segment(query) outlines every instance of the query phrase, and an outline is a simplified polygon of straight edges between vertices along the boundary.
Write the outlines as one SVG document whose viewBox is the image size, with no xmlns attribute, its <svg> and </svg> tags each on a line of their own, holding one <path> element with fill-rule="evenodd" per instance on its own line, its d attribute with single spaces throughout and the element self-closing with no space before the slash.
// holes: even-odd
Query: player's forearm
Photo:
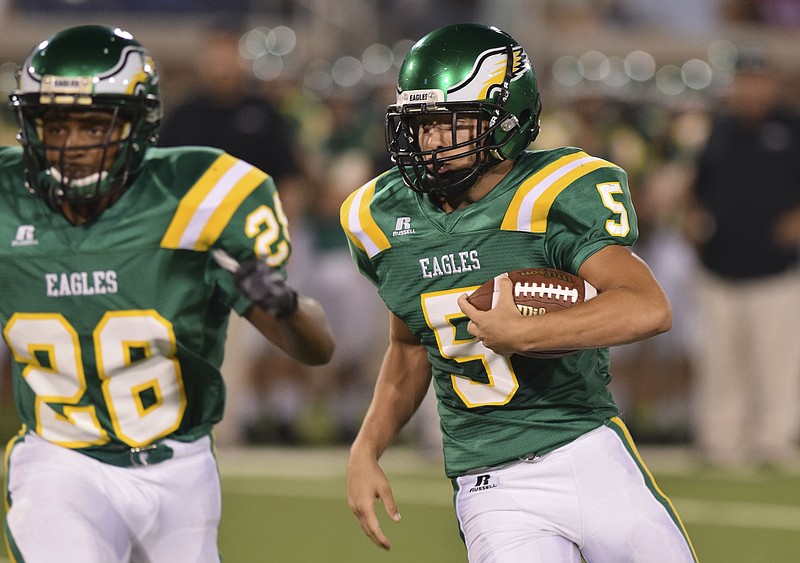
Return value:
<svg viewBox="0 0 800 563">
<path fill-rule="evenodd" d="M 430 384 L 431 370 L 424 350 L 421 346 L 392 343 L 388 349 L 376 385 L 372 401 L 351 450 L 353 456 L 364 455 L 378 459 L 390 445 L 420 405 Z"/>
<path fill-rule="evenodd" d="M 597 296 L 577 306 L 543 315 L 520 316 L 512 298 L 510 280 L 501 280 L 501 299 L 495 308 L 485 312 L 473 311 L 469 330 L 489 348 L 502 355 L 523 351 L 567 350 L 615 346 L 642 340 L 669 330 L 672 322 L 671 308 L 668 299 L 646 264 L 624 247 L 610 246 L 599 251 L 586 260 L 578 273 L 598 290 Z"/>
<path fill-rule="evenodd" d="M 292 314 L 282 319 L 278 319 L 256 306 L 250 308 L 246 316 L 249 321 L 273 343 L 296 360 L 308 365 L 319 365 L 327 363 L 331 359 L 334 348 L 334 342 L 333 335 L 326 316 L 320 304 L 314 299 L 304 296 L 298 296 L 298 307 Z"/>
<path fill-rule="evenodd" d="M 531 331 L 522 331 L 530 340 L 522 345 L 534 347 L 520 349 L 562 349 L 603 347 L 621 345 L 645 339 L 667 331 L 671 328 L 672 318 L 671 306 L 664 292 L 645 263 L 626 249 L 613 247 L 600 251 L 586 262 L 579 273 L 597 288 L 599 294 L 589 301 L 571 309 L 538 318 L 522 318 L 531 322 Z"/>
<path fill-rule="evenodd" d="M 304 296 L 300 296 L 297 311 L 281 323 L 281 327 L 285 335 L 286 345 L 286 351 L 296 359 L 310 365 L 318 365 L 327 363 L 331 359 L 334 348 L 334 342 L 333 335 L 326 316 L 320 304 L 314 299 Z"/>
<path fill-rule="evenodd" d="M 671 323 L 671 310 L 668 301 L 657 293 L 626 288 L 616 288 L 600 295 L 588 302 L 567 311 L 556 312 L 539 318 L 518 318 L 520 327 L 511 331 L 520 337 L 516 343 L 520 350 L 579 349 L 622 345 L 646 339 L 669 330 Z"/>
</svg>

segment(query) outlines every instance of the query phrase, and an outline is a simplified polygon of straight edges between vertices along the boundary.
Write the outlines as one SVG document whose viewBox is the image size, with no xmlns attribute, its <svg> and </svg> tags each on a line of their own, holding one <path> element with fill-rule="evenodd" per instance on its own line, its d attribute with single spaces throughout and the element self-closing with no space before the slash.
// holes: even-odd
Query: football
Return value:
<svg viewBox="0 0 800 563">
<path fill-rule="evenodd" d="M 513 283 L 513 292 L 516 305 L 521 314 L 525 316 L 535 316 L 569 308 L 589 300 L 597 295 L 597 291 L 591 284 L 579 276 L 561 270 L 549 268 L 530 268 L 510 271 L 499 275 L 481 285 L 467 297 L 468 301 L 479 310 L 488 310 L 494 308 L 499 297 L 498 280 L 503 277 L 509 278 Z M 550 350 L 542 351 L 519 352 L 523 355 L 534 358 L 556 358 L 575 353 L 578 350 Z"/>
</svg>

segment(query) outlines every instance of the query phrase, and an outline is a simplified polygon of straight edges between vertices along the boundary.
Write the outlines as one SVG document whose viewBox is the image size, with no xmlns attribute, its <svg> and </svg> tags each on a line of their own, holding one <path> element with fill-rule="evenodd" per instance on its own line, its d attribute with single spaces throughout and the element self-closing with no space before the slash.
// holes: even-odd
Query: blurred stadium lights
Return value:
<svg viewBox="0 0 800 563">
<path fill-rule="evenodd" d="M 326 61 L 318 60 L 309 64 L 303 76 L 302 89 L 305 95 L 310 99 L 315 101 L 319 101 L 328 97 L 333 87 L 333 82 L 331 64 Z"/>
<path fill-rule="evenodd" d="M 265 27 L 256 27 L 243 34 L 240 41 L 239 50 L 241 57 L 247 60 L 255 60 L 259 57 L 266 55 L 269 51 L 268 36 L 271 30 Z"/>
<path fill-rule="evenodd" d="M 697 42 L 694 47 L 667 51 L 664 42 L 657 39 L 650 44 L 643 40 L 627 54 L 612 43 L 605 42 L 602 47 L 584 48 L 576 52 L 553 52 L 550 67 L 537 68 L 543 88 L 554 87 L 565 99 L 587 94 L 617 97 L 666 97 L 678 103 L 686 96 L 712 95 L 730 83 L 737 52 L 736 46 L 731 40 L 710 38 L 706 46 Z M 273 26 L 254 25 L 241 36 L 240 53 L 255 78 L 261 81 L 294 80 L 300 82 L 307 95 L 315 100 L 326 99 L 335 89 L 362 93 L 373 87 L 394 83 L 397 71 L 403 59 L 414 43 L 413 39 L 400 39 L 392 45 L 370 40 L 360 44 L 356 40 L 344 50 L 325 50 L 302 36 L 310 31 L 302 29 L 302 19 L 290 24 Z M 0 65 L 0 96 L 14 89 L 16 61 Z M 161 45 L 162 49 L 177 58 L 171 60 L 164 56 L 164 65 L 179 69 L 177 60 L 188 61 L 192 48 L 168 49 Z M 148 39 L 158 45 L 158 39 L 168 36 L 163 33 Z M 547 59 L 547 53 L 536 59 L 544 66 Z"/>
<path fill-rule="evenodd" d="M 380 75 L 389 71 L 392 67 L 394 60 L 394 53 L 389 47 L 383 44 L 376 43 L 369 46 L 365 49 L 361 57 L 364 70 L 374 75 Z"/>
<path fill-rule="evenodd" d="M 0 92 L 9 93 L 16 88 L 17 78 L 17 64 L 12 62 L 7 62 L 0 64 Z"/>
<path fill-rule="evenodd" d="M 267 36 L 267 47 L 270 53 L 280 56 L 285 56 L 291 53 L 297 45 L 297 38 L 295 33 L 290 27 L 284 26 L 277 26 L 270 31 Z"/>
<path fill-rule="evenodd" d="M 286 74 L 295 73 L 303 66 L 302 77 L 303 90 L 308 97 L 317 101 L 324 99 L 332 93 L 334 87 L 345 89 L 353 89 L 361 85 L 371 86 L 380 84 L 388 80 L 394 81 L 394 75 L 390 73 L 409 50 L 413 42 L 409 40 L 402 40 L 393 47 L 380 43 L 375 43 L 366 47 L 359 58 L 349 55 L 340 56 L 335 61 L 317 60 L 305 65 L 297 51 L 297 35 L 291 27 L 285 26 L 274 27 L 256 26 L 244 33 L 240 40 L 239 51 L 244 60 L 251 61 L 251 71 L 257 80 L 268 81 L 287 77 Z"/>
<path fill-rule="evenodd" d="M 729 71 L 733 71 L 735 66 L 738 51 L 735 45 L 731 42 L 727 40 L 716 40 L 711 43 L 707 49 L 709 62 L 713 67 Z"/>
<path fill-rule="evenodd" d="M 605 77 L 603 81 L 609 86 L 613 88 L 619 88 L 627 85 L 630 80 L 630 76 L 627 74 L 625 61 L 620 57 L 613 56 L 607 58 L 602 65 L 604 68 Z"/>
<path fill-rule="evenodd" d="M 723 86 L 729 82 L 736 50 L 732 43 L 725 41 L 716 41 L 709 48 L 707 61 L 699 58 L 692 58 L 680 63 L 658 64 L 652 54 L 643 50 L 634 50 L 624 56 L 609 56 L 599 50 L 588 50 L 578 55 L 569 54 L 558 57 L 551 66 L 551 73 L 555 86 L 563 90 L 565 95 L 574 95 L 595 94 L 599 91 L 611 96 L 622 97 L 630 95 L 633 82 L 639 84 L 635 91 L 641 93 L 649 89 L 652 94 L 670 97 L 680 96 L 690 91 L 710 93 L 714 88 Z"/>
<path fill-rule="evenodd" d="M 399 69 L 400 65 L 401 65 L 403 60 L 415 43 L 412 39 L 401 39 L 395 43 L 392 49 L 394 56 L 394 63 L 395 67 Z"/>
<path fill-rule="evenodd" d="M 558 58 L 554 63 L 552 67 L 553 78 L 557 84 L 568 87 L 575 86 L 579 84 L 583 79 L 581 72 L 579 59 L 572 55 L 565 55 Z"/>
<path fill-rule="evenodd" d="M 338 85 L 347 88 L 356 86 L 361 80 L 364 74 L 363 66 L 360 60 L 349 55 L 340 57 L 333 63 L 331 70 L 333 81 Z"/>
<path fill-rule="evenodd" d="M 590 50 L 582 54 L 579 58 L 579 68 L 582 75 L 585 79 L 592 81 L 600 81 L 605 79 L 609 70 L 607 63 L 607 59 L 606 55 L 599 51 L 595 50 Z"/>
<path fill-rule="evenodd" d="M 690 59 L 681 66 L 681 75 L 683 80 L 688 87 L 697 90 L 702 90 L 709 87 L 712 83 L 712 77 L 713 73 L 710 65 L 706 62 L 699 59 Z"/>
<path fill-rule="evenodd" d="M 253 61 L 252 66 L 252 71 L 255 77 L 262 81 L 269 81 L 279 78 L 284 69 L 284 60 L 279 56 L 274 55 L 270 53 L 266 53 Z"/>
<path fill-rule="evenodd" d="M 675 96 L 682 93 L 686 88 L 686 84 L 684 80 L 681 68 L 672 64 L 668 64 L 659 68 L 655 75 L 656 85 L 661 92 L 669 96 Z"/>
<path fill-rule="evenodd" d="M 650 80 L 655 75 L 656 69 L 656 62 L 654 57 L 648 52 L 641 50 L 635 50 L 625 56 L 626 71 L 632 80 L 640 82 L 644 82 Z"/>
</svg>

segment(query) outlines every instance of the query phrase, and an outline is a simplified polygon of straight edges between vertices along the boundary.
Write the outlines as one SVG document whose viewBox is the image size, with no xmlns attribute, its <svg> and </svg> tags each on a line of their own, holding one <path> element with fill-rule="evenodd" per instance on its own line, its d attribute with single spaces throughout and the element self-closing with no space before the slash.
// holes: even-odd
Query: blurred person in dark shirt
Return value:
<svg viewBox="0 0 800 563">
<path fill-rule="evenodd" d="M 197 87 L 188 97 L 166 112 L 159 142 L 161 146 L 201 145 L 219 148 L 262 169 L 271 175 L 280 189 L 284 180 L 299 173 L 287 121 L 273 102 L 259 92 L 251 82 L 251 75 L 244 66 L 239 50 L 239 45 L 244 29 L 235 22 L 221 21 L 209 26 L 195 62 Z"/>
<path fill-rule="evenodd" d="M 741 52 L 725 110 L 717 117 L 706 147 L 698 159 L 693 214 L 689 217 L 690 235 L 697 244 L 701 271 L 697 286 L 698 341 L 696 362 L 697 392 L 696 442 L 702 456 L 711 463 L 725 466 L 760 465 L 781 465 L 795 454 L 800 408 L 800 276 L 798 272 L 800 232 L 800 116 L 782 103 L 781 78 L 761 50 L 749 49 Z"/>
</svg>

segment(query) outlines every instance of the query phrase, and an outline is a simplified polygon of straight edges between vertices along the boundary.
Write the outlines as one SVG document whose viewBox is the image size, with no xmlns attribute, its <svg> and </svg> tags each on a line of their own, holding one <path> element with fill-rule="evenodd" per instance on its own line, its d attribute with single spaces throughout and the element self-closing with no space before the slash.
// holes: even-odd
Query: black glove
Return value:
<svg viewBox="0 0 800 563">
<path fill-rule="evenodd" d="M 262 261 L 256 260 L 250 260 L 241 263 L 240 267 L 233 275 L 234 282 L 241 293 L 261 308 L 280 319 L 290 316 L 298 307 L 298 297 L 296 292 L 290 287 L 279 273 Z"/>
</svg>

